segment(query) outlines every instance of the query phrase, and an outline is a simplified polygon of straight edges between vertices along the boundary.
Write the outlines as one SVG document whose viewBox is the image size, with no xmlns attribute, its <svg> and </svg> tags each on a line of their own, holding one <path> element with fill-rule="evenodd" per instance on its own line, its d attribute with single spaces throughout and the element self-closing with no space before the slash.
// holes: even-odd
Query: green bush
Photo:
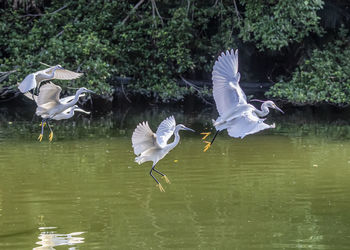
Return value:
<svg viewBox="0 0 350 250">
<path fill-rule="evenodd" d="M 288 1 L 282 0 L 277 1 L 273 0 L 264 1 L 264 5 L 261 0 L 241 0 L 240 3 L 245 7 L 244 18 L 240 24 L 239 22 L 240 32 L 239 37 L 246 41 L 254 42 L 256 47 L 261 50 L 269 49 L 272 50 L 279 50 L 284 47 L 286 47 L 291 43 L 296 42 L 300 42 L 311 33 L 316 33 L 321 36 L 323 30 L 319 25 L 320 18 L 317 14 L 318 10 L 322 9 L 324 2 L 320 0 Z"/>
<path fill-rule="evenodd" d="M 66 92 L 71 93 L 72 89 L 65 89 L 64 86 L 78 87 L 85 86 L 101 94 L 112 95 L 117 75 L 133 78 L 124 88 L 126 92 L 145 95 L 159 102 L 178 100 L 195 90 L 185 86 L 180 87 L 178 81 L 181 76 L 189 78 L 209 79 L 212 67 L 219 53 L 227 49 L 239 47 L 247 56 L 257 54 L 259 49 L 263 53 L 284 56 L 282 51 L 290 53 L 294 47 L 302 47 L 306 43 L 312 43 L 310 36 L 319 37 L 326 33 L 320 25 L 320 18 L 316 13 L 324 7 L 324 1 L 320 0 L 286 1 L 282 0 L 235 0 L 182 1 L 158 0 L 144 1 L 134 10 L 139 0 L 130 1 L 82 0 L 72 1 L 10 0 L 0 4 L 0 32 L 2 36 L 0 40 L 0 71 L 10 71 L 17 67 L 17 72 L 10 75 L 9 80 L 0 84 L 14 86 L 28 74 L 45 68 L 40 62 L 52 65 L 60 64 L 68 69 L 84 72 L 85 76 L 73 81 L 60 82 Z M 310 58 L 295 71 L 290 82 L 280 82 L 270 90 L 269 95 L 278 98 L 284 98 L 290 101 L 302 103 L 306 102 L 313 103 L 323 101 L 340 104 L 349 102 L 348 95 L 349 58 L 349 48 L 344 35 L 340 40 L 331 43 L 322 50 L 315 50 Z M 202 95 L 207 95 L 211 92 L 204 88 Z M 250 68 L 245 68 L 245 72 L 251 72 Z"/>
<path fill-rule="evenodd" d="M 9 9 L 5 11 L 1 9 L 0 24 L 0 32 L 4 35 L 0 43 L 0 71 L 8 71 L 18 66 L 17 74 L 12 74 L 8 82 L 1 83 L 10 85 L 20 81 L 28 74 L 44 68 L 39 62 L 43 62 L 52 65 L 60 64 L 69 69 L 74 70 L 78 69 L 85 73 L 84 77 L 68 83 L 62 82 L 62 86 L 69 85 L 73 87 L 85 86 L 99 93 L 110 95 L 113 90 L 111 81 L 117 76 L 132 77 L 132 81 L 125 87 L 127 91 L 149 96 L 159 101 L 179 100 L 193 89 L 178 86 L 178 81 L 182 75 L 190 74 L 200 71 L 210 72 L 216 56 L 223 48 L 234 47 L 232 36 L 226 29 L 228 25 L 232 28 L 232 18 L 223 21 L 215 20 L 220 14 L 231 15 L 232 11 L 221 3 L 215 7 L 209 2 L 205 4 L 194 3 L 189 6 L 181 1 L 157 1 L 157 6 L 162 16 L 154 15 L 151 1 L 146 1 L 135 11 L 131 11 L 136 3 L 131 4 L 126 1 L 83 1 L 55 1 L 45 7 L 45 15 L 37 17 L 27 16 L 24 11 Z M 213 19 L 217 25 L 208 25 Z M 67 8 L 56 11 L 63 6 Z M 67 93 L 73 91 L 66 88 Z"/>
<path fill-rule="evenodd" d="M 272 97 L 276 98 L 285 99 L 293 103 L 310 104 L 325 102 L 338 105 L 342 105 L 350 103 L 350 48 L 349 35 L 347 30 L 341 29 L 339 33 L 339 37 L 326 44 L 323 49 L 315 49 L 310 57 L 303 62 L 294 72 L 290 81 L 282 81 L 274 85 L 267 94 Z"/>
</svg>

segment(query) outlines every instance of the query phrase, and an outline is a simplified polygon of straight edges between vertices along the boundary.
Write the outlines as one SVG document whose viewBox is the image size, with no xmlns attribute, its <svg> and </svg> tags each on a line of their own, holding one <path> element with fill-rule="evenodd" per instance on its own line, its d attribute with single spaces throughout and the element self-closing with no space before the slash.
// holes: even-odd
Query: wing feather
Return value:
<svg viewBox="0 0 350 250">
<path fill-rule="evenodd" d="M 152 147 L 156 146 L 156 136 L 150 128 L 147 121 L 138 124 L 132 135 L 132 147 L 134 148 L 134 152 L 137 156 L 138 155 Z"/>
<path fill-rule="evenodd" d="M 83 74 L 84 73 L 79 73 L 64 69 L 57 69 L 54 74 L 54 79 L 65 80 L 70 80 L 78 78 L 82 76 Z"/>
<path fill-rule="evenodd" d="M 57 85 L 56 85 L 51 82 L 49 82 L 41 87 L 39 91 L 39 94 L 37 100 L 37 105 L 40 106 L 47 103 L 54 103 L 59 104 L 59 98 L 62 88 Z"/>
<path fill-rule="evenodd" d="M 162 148 L 166 146 L 168 141 L 175 131 L 176 123 L 174 116 L 171 116 L 162 121 L 158 128 L 156 132 L 156 138 L 158 145 Z"/>
<path fill-rule="evenodd" d="M 27 75 L 23 81 L 19 84 L 18 89 L 23 93 L 30 91 L 30 90 L 35 88 L 37 84 L 35 77 L 36 77 L 35 73 L 33 73 L 28 75 Z"/>
<path fill-rule="evenodd" d="M 212 75 L 213 85 L 213 91 L 214 99 L 216 103 L 217 109 L 220 115 L 224 115 L 228 111 L 238 105 L 243 104 L 247 104 L 245 95 L 239 85 L 240 75 L 238 71 L 238 52 L 236 49 L 236 54 L 232 49 L 231 52 L 227 51 L 221 54 L 218 59 L 215 63 L 213 69 Z"/>
</svg>

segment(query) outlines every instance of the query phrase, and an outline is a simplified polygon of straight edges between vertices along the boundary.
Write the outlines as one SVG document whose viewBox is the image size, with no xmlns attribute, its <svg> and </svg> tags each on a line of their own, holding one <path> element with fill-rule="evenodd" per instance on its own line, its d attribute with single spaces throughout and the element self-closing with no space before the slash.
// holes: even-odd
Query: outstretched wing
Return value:
<svg viewBox="0 0 350 250">
<path fill-rule="evenodd" d="M 39 94 L 37 100 L 37 105 L 39 106 L 43 105 L 47 103 L 52 103 L 59 104 L 59 98 L 62 88 L 57 85 L 56 85 L 51 82 L 49 82 L 41 87 L 39 91 Z"/>
<path fill-rule="evenodd" d="M 238 71 L 238 51 L 235 52 L 232 50 L 221 54 L 218 59 L 215 63 L 213 69 L 212 75 L 213 85 L 213 93 L 217 108 L 218 111 L 221 116 L 238 105 L 241 104 L 247 104 L 246 97 L 239 85 L 240 75 Z"/>
<path fill-rule="evenodd" d="M 83 74 L 84 73 L 79 73 L 64 69 L 57 69 L 54 74 L 54 79 L 65 80 L 70 80 L 78 78 L 82 76 Z"/>
<path fill-rule="evenodd" d="M 23 81 L 19 84 L 18 89 L 23 93 L 30 91 L 30 90 L 35 88 L 37 84 L 36 81 L 35 77 L 36 77 L 35 73 L 34 73 L 27 75 Z"/>
<path fill-rule="evenodd" d="M 162 121 L 158 128 L 156 132 L 156 137 L 158 145 L 162 148 L 166 146 L 168 141 L 175 131 L 176 123 L 174 116 L 171 116 Z"/>
<path fill-rule="evenodd" d="M 132 138 L 132 146 L 134 149 L 134 153 L 137 155 L 141 154 L 141 153 L 150 148 L 155 146 L 156 144 L 156 136 L 150 128 L 147 121 L 145 122 L 139 123 L 133 133 Z"/>
<path fill-rule="evenodd" d="M 254 114 L 251 112 L 246 112 L 242 114 L 242 116 L 232 120 L 230 123 L 231 123 L 227 129 L 229 135 L 232 137 L 239 138 L 237 137 L 243 138 L 247 135 L 256 133 L 262 130 L 263 130 L 276 127 L 274 126 L 276 125 L 269 125 L 265 123 L 264 124 L 264 119 L 259 118 L 256 114 Z"/>
</svg>

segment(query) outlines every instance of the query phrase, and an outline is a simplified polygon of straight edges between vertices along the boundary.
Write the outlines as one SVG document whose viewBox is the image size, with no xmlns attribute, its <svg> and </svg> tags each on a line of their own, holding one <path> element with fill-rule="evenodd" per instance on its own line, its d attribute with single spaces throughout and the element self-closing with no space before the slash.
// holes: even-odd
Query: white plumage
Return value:
<svg viewBox="0 0 350 250">
<path fill-rule="evenodd" d="M 21 92 L 24 93 L 36 88 L 39 88 L 41 82 L 54 79 L 65 80 L 70 80 L 78 78 L 82 76 L 83 74 L 64 69 L 61 65 L 55 65 L 57 66 L 50 67 L 46 69 L 27 75 L 24 80 L 20 83 L 18 87 Z"/>
<path fill-rule="evenodd" d="M 152 161 L 153 163 L 150 173 L 152 177 L 156 182 L 160 190 L 163 192 L 164 190 L 162 186 L 159 182 L 152 174 L 153 170 L 154 171 L 161 175 L 165 179 L 167 183 L 171 183 L 166 176 L 166 175 L 155 169 L 155 166 L 159 160 L 160 160 L 171 150 L 177 145 L 180 139 L 179 130 L 186 130 L 193 131 L 192 129 L 188 128 L 181 124 L 176 125 L 176 122 L 174 116 L 170 116 L 161 122 L 155 134 L 149 126 L 147 121 L 138 124 L 132 135 L 132 146 L 136 155 L 135 162 L 141 164 L 148 161 Z M 166 144 L 173 134 L 175 138 L 173 142 L 169 144 Z"/>
<path fill-rule="evenodd" d="M 256 133 L 262 130 L 275 127 L 275 125 L 269 125 L 264 123 L 264 119 L 259 118 L 266 116 L 269 112 L 269 107 L 283 112 L 271 101 L 264 101 L 260 110 L 247 103 L 246 95 L 244 93 L 239 84 L 240 78 L 240 74 L 238 71 L 238 51 L 231 50 L 221 54 L 218 58 L 214 65 L 212 73 L 213 89 L 213 94 L 219 116 L 213 123 L 217 131 L 211 142 L 207 142 L 204 151 L 206 151 L 214 141 L 219 131 L 227 129 L 229 136 L 237 138 L 243 138 L 247 135 Z M 206 135 L 202 138 L 204 139 L 211 133 L 201 133 Z"/>
<path fill-rule="evenodd" d="M 70 96 L 60 99 L 61 87 L 60 87 L 50 82 L 41 87 L 38 96 L 27 93 L 26 92 L 25 96 L 35 101 L 37 105 L 36 115 L 43 117 L 41 134 L 39 135 L 38 140 L 42 140 L 45 123 L 47 123 L 51 132 L 49 138 L 50 142 L 53 137 L 53 132 L 49 124 L 50 119 L 58 120 L 71 118 L 74 114 L 75 111 L 82 112 L 88 114 L 90 113 L 79 108 L 76 104 L 81 96 L 85 95 L 82 93 L 88 92 L 92 93 L 93 92 L 83 87 L 79 89 L 74 96 Z"/>
</svg>

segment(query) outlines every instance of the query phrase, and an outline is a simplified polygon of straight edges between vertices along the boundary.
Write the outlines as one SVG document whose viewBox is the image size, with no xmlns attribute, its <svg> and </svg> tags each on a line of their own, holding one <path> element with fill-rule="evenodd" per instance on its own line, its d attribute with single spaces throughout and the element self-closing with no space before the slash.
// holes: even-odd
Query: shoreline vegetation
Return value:
<svg viewBox="0 0 350 250">
<path fill-rule="evenodd" d="M 85 73 L 81 78 L 62 85 L 64 95 L 71 95 L 75 88 L 84 86 L 100 94 L 92 96 L 93 108 L 112 109 L 114 105 L 131 106 L 146 103 L 153 105 L 185 103 L 210 105 L 213 101 L 211 91 L 211 71 L 216 58 L 224 50 L 238 47 L 240 71 L 242 78 L 241 85 L 248 97 L 271 99 L 286 105 L 306 105 L 346 107 L 350 104 L 350 3 L 341 0 L 271 1 L 240 0 L 206 1 L 170 1 L 166 0 L 108 1 L 9 0 L 0 2 L 0 32 L 2 36 L 0 43 L 0 104 L 23 99 L 17 89 L 17 82 L 21 82 L 27 74 L 43 69 L 41 62 L 51 65 L 60 64 L 67 69 Z M 91 100 L 85 99 L 82 104 L 87 105 Z"/>
</svg>

